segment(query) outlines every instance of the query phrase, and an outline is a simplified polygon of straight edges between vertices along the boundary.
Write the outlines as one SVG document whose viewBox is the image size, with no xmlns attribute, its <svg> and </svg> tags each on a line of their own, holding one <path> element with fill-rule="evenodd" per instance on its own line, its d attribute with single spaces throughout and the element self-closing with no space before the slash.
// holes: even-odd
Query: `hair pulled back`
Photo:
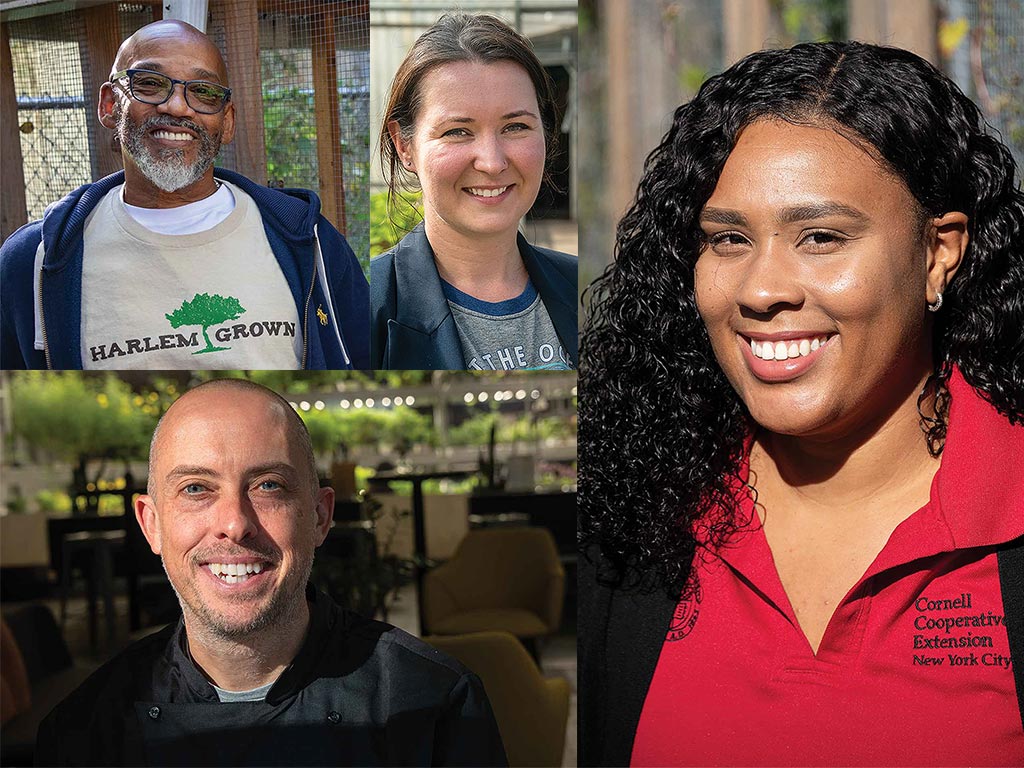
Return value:
<svg viewBox="0 0 1024 768">
<path fill-rule="evenodd" d="M 547 147 L 548 160 L 553 155 L 557 134 L 557 108 L 550 79 L 533 50 L 528 40 L 499 18 L 486 14 L 449 13 L 444 15 L 417 39 L 395 74 L 389 92 L 380 134 L 380 162 L 391 200 L 402 189 L 415 188 L 415 175 L 403 168 L 389 125 L 396 123 L 401 137 L 406 141 L 411 140 L 422 105 L 422 80 L 430 71 L 446 64 L 464 61 L 486 63 L 510 61 L 522 67 L 530 78 L 535 90 Z"/>
</svg>

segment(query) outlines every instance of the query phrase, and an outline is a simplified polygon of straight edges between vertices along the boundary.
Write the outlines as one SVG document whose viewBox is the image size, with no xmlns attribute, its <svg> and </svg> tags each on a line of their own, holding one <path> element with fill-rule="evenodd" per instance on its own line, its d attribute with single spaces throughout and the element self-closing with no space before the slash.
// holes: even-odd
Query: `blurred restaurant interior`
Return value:
<svg viewBox="0 0 1024 768">
<path fill-rule="evenodd" d="M 151 552 L 135 520 L 132 502 L 146 488 L 149 439 L 160 415 L 187 388 L 216 376 L 248 377 L 281 393 L 294 407 L 309 428 L 322 482 L 336 489 L 334 524 L 314 561 L 312 581 L 341 604 L 422 637 L 454 656 L 483 678 L 512 765 L 575 765 L 576 609 L 576 373 L 368 372 L 180 372 L 85 373 L 9 372 L 0 373 L 0 426 L 3 444 L 0 555 L 5 679 L 12 668 L 9 653 L 19 653 L 31 694 L 11 697 L 5 680 L 2 764 L 29 764 L 38 721 L 93 670 L 131 642 L 176 620 L 180 610 L 157 556 Z"/>
</svg>

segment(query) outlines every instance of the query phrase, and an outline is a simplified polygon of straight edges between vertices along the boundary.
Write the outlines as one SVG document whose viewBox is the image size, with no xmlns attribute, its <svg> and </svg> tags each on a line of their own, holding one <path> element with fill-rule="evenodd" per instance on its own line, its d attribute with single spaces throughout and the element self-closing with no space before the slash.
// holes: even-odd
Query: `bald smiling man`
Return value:
<svg viewBox="0 0 1024 768">
<path fill-rule="evenodd" d="M 288 403 L 270 390 L 249 382 L 230 379 L 206 383 L 184 394 L 164 415 L 151 443 L 148 493 L 136 501 L 136 518 L 153 551 L 159 555 L 182 608 L 182 621 L 136 643 L 102 667 L 45 719 L 38 733 L 35 765 L 278 765 L 505 765 L 505 757 L 497 727 L 479 679 L 453 660 L 398 629 L 350 614 L 307 585 L 315 550 L 331 528 L 334 492 L 318 485 L 308 431 Z"/>
<path fill-rule="evenodd" d="M 47 209 L 43 219 L 20 228 L 0 247 L 0 367 L 76 369 L 337 369 L 369 367 L 369 312 L 367 283 L 357 259 L 342 235 L 320 214 L 320 201 L 311 190 L 270 190 L 212 164 L 221 146 L 233 140 L 236 116 L 225 66 L 219 50 L 203 33 L 182 21 L 166 20 L 147 25 L 123 42 L 99 95 L 98 114 L 101 124 L 112 131 L 121 149 L 124 171 L 80 188 Z"/>
</svg>

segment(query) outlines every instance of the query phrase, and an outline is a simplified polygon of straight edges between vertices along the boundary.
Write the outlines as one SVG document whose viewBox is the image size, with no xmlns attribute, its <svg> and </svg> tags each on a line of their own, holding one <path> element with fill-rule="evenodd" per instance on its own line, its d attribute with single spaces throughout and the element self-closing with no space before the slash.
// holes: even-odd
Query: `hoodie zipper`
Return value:
<svg viewBox="0 0 1024 768">
<path fill-rule="evenodd" d="M 305 370 L 307 365 L 307 357 L 309 340 L 309 307 L 317 276 L 317 262 L 314 254 L 312 276 L 305 304 L 303 323 L 303 348 L 301 365 L 301 369 Z"/>
<path fill-rule="evenodd" d="M 316 264 L 315 271 L 315 275 L 318 274 L 318 268 L 319 264 L 325 264 L 325 283 L 322 287 L 326 295 L 326 299 L 328 304 L 328 313 L 333 314 L 334 300 L 326 283 L 327 268 L 323 257 L 318 234 L 318 227 L 314 224 L 314 243 Z M 352 368 L 351 360 L 349 356 L 340 332 L 336 317 L 333 317 L 335 324 L 335 331 L 338 344 L 346 367 Z"/>
<path fill-rule="evenodd" d="M 44 272 L 40 268 L 39 288 L 39 292 L 38 296 L 39 302 L 40 324 L 42 336 L 44 356 L 46 362 L 47 370 L 52 370 L 52 365 L 48 345 L 43 304 L 43 284 Z"/>
</svg>

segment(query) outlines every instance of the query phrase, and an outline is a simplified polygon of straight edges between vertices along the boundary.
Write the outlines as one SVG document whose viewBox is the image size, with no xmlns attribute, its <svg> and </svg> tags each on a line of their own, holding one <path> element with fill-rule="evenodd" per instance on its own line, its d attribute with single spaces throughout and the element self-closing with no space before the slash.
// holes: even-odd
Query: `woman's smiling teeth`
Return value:
<svg viewBox="0 0 1024 768">
<path fill-rule="evenodd" d="M 253 575 L 258 574 L 264 569 L 263 563 L 240 563 L 236 564 L 212 563 L 208 563 L 207 566 L 214 575 L 227 583 L 232 584 L 247 580 Z"/>
<path fill-rule="evenodd" d="M 175 141 L 191 141 L 195 138 L 188 133 L 174 132 L 165 130 L 153 131 L 154 138 Z"/>
<path fill-rule="evenodd" d="M 749 339 L 753 355 L 765 361 L 783 360 L 806 356 L 823 346 L 828 340 L 827 336 L 811 337 L 774 342 Z"/>
<path fill-rule="evenodd" d="M 494 189 L 472 188 L 466 188 L 472 195 L 487 198 L 500 196 L 502 194 L 509 188 L 509 185 Z"/>
</svg>

